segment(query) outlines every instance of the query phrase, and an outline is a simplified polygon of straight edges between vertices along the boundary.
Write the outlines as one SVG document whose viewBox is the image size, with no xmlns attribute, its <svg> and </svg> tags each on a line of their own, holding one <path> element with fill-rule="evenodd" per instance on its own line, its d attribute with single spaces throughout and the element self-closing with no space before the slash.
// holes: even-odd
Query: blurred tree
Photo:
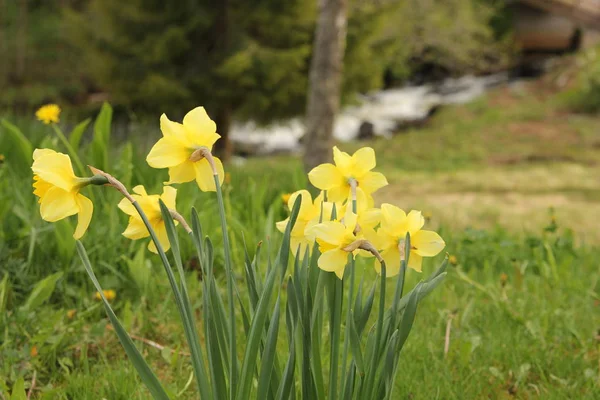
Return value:
<svg viewBox="0 0 600 400">
<path fill-rule="evenodd" d="M 262 0 L 258 2 L 237 0 L 185 0 L 174 2 L 147 0 L 91 0 L 88 5 L 79 11 L 73 10 L 68 14 L 73 40 L 82 51 L 91 75 L 110 95 L 111 100 L 144 113 L 166 112 L 173 119 L 181 118 L 184 111 L 203 104 L 215 120 L 222 137 L 222 154 L 226 159 L 231 151 L 228 145 L 228 133 L 232 116 L 241 119 L 251 118 L 260 122 L 297 114 L 304 106 L 307 69 L 314 16 L 314 8 L 311 0 Z"/>
<path fill-rule="evenodd" d="M 0 89 L 0 107 L 9 106 L 18 110 L 25 110 L 32 106 L 37 106 L 44 102 L 55 101 L 59 98 L 67 98 L 72 99 L 83 91 L 84 86 L 80 80 L 80 75 L 72 72 L 79 70 L 76 55 L 64 39 L 61 8 L 77 0 L 64 0 L 60 2 L 52 2 L 29 0 L 0 0 Z"/>
<path fill-rule="evenodd" d="M 329 160 L 333 137 L 333 125 L 340 106 L 340 94 L 346 37 L 347 0 L 319 0 L 319 9 L 310 72 L 310 78 L 306 116 L 306 124 L 304 162 L 305 169 L 309 171 L 316 166 Z"/>
</svg>

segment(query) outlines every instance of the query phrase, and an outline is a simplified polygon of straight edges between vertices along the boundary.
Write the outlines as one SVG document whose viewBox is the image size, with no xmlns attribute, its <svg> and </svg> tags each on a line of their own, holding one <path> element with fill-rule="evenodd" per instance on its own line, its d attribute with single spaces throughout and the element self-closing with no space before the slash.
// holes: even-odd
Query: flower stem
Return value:
<svg viewBox="0 0 600 400">
<path fill-rule="evenodd" d="M 385 292 L 386 266 L 384 261 L 381 261 L 381 279 L 380 290 L 379 309 L 378 318 L 376 324 L 376 337 L 371 360 L 371 365 L 369 371 L 369 376 L 367 382 L 365 397 L 363 398 L 375 398 L 373 391 L 377 389 L 373 387 L 376 379 L 378 356 L 381 345 L 381 341 L 385 308 Z"/>
<path fill-rule="evenodd" d="M 52 127 L 61 142 L 65 147 L 67 151 L 76 164 L 78 171 L 78 173 L 82 175 L 86 173 L 83 165 L 77 153 L 73 148 L 69 142 L 60 128 L 56 124 L 52 124 Z"/>
<path fill-rule="evenodd" d="M 347 359 L 350 339 L 350 325 L 352 322 L 352 309 L 355 281 L 355 261 L 354 257 L 351 257 L 350 268 L 350 279 L 347 304 L 347 314 L 345 330 L 344 347 L 342 358 L 342 374 L 340 384 L 340 393 L 343 393 L 345 387 L 347 375 L 346 374 Z M 352 179 L 350 181 L 351 190 L 352 208 L 353 213 L 357 214 L 356 185 L 356 180 Z"/>
<path fill-rule="evenodd" d="M 219 180 L 218 174 L 211 156 L 206 157 L 213 168 L 214 177 L 222 230 L 225 262 L 225 268 L 227 272 L 227 286 L 229 309 L 230 331 L 230 366 L 229 370 L 230 396 L 232 400 L 237 390 L 237 383 L 238 363 L 236 351 L 236 334 L 235 311 L 235 307 L 233 289 L 233 271 L 231 259 L 231 251 L 227 226 L 223 195 Z"/>
<path fill-rule="evenodd" d="M 331 331 L 330 367 L 329 392 L 329 400 L 336 400 L 337 396 L 337 384 L 338 368 L 339 350 L 340 338 L 341 322 L 343 290 L 343 281 L 332 275 L 330 278 L 334 280 L 332 285 L 333 293 L 333 298 L 330 323 Z"/>
</svg>

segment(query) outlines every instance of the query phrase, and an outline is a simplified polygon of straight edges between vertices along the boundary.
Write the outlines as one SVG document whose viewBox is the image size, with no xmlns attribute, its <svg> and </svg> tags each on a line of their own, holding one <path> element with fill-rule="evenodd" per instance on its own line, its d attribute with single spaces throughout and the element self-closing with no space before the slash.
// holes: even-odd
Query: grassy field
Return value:
<svg viewBox="0 0 600 400">
<path fill-rule="evenodd" d="M 600 391 L 600 241 L 596 223 L 600 216 L 599 117 L 569 114 L 539 81 L 502 88 L 472 104 L 444 109 L 425 128 L 399 133 L 392 139 L 367 143 L 376 149 L 379 169 L 387 175 L 390 185 L 376 195 L 376 202 L 393 202 L 405 209 L 421 209 L 428 217 L 428 227 L 438 229 L 454 262 L 444 283 L 419 305 L 415 326 L 401 355 L 394 399 L 473 399 L 486 398 L 595 399 Z M 30 190 L 30 174 L 8 151 L 0 172 L 0 216 L 2 220 L 0 259 L 0 398 L 8 399 L 11 388 L 21 380 L 27 390 L 35 379 L 32 399 L 146 399 L 150 397 L 129 364 L 74 251 L 69 222 L 51 225 L 42 221 Z M 122 321 L 169 388 L 183 399 L 196 398 L 184 336 L 158 258 L 145 251 L 145 243 L 132 242 L 120 236 L 127 219 L 116 210 L 117 194 L 93 188 L 94 196 L 103 199 L 84 241 L 103 286 L 118 293 L 113 303 Z M 276 244 L 280 237 L 273 225 L 286 215 L 280 195 L 306 185 L 298 160 L 276 157 L 250 160 L 244 167 L 230 167 L 231 181 L 225 187 L 234 248 L 234 262 L 242 271 L 242 233 L 250 246 L 269 237 Z M 127 146 L 109 150 L 115 157 L 114 172 L 126 177 L 128 185 L 158 181 L 142 160 L 145 149 Z M 216 202 L 188 185 L 180 188 L 178 207 L 183 212 L 195 204 L 207 231 L 220 249 Z M 190 247 L 183 249 L 189 271 L 188 282 L 196 311 L 201 317 L 198 276 Z M 42 279 L 55 273 L 56 289 L 47 298 L 31 303 L 30 292 Z M 38 126 L 27 132 L 35 147 L 45 143 L 60 148 L 49 132 Z M 409 271 L 407 284 L 410 288 L 438 264 L 442 256 L 424 265 L 425 275 Z M 368 280 L 375 277 L 370 264 L 358 264 Z M 352 151 L 366 143 L 341 144 L 343 150 Z"/>
</svg>

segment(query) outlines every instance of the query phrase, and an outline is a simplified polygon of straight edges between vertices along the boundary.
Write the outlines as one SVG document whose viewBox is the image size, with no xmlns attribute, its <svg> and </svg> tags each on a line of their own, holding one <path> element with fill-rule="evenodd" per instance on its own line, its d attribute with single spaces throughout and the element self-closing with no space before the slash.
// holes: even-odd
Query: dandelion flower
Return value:
<svg viewBox="0 0 600 400">
<path fill-rule="evenodd" d="M 59 123 L 59 117 L 61 112 L 61 108 L 55 104 L 48 104 L 41 107 L 37 110 L 35 114 L 38 120 L 42 121 L 44 124 Z"/>
</svg>

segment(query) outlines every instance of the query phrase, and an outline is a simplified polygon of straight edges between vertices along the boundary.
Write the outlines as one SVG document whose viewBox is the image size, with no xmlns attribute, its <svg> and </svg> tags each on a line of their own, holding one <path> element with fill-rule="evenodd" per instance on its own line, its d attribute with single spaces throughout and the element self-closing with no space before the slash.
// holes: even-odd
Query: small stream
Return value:
<svg viewBox="0 0 600 400">
<path fill-rule="evenodd" d="M 510 81 L 508 72 L 479 77 L 473 76 L 466 76 L 459 78 L 447 79 L 437 84 L 430 84 L 377 91 L 359 97 L 359 105 L 345 107 L 336 119 L 334 127 L 334 137 L 341 142 L 369 138 L 375 136 L 388 137 L 404 127 L 418 125 L 423 122 L 439 107 L 450 104 L 462 104 L 467 103 L 481 96 L 489 89 Z M 304 126 L 300 117 L 265 126 L 259 126 L 252 122 L 233 125 L 230 135 L 238 154 L 247 155 L 262 155 L 278 153 L 294 153 L 301 150 L 301 138 L 304 133 Z"/>
</svg>

